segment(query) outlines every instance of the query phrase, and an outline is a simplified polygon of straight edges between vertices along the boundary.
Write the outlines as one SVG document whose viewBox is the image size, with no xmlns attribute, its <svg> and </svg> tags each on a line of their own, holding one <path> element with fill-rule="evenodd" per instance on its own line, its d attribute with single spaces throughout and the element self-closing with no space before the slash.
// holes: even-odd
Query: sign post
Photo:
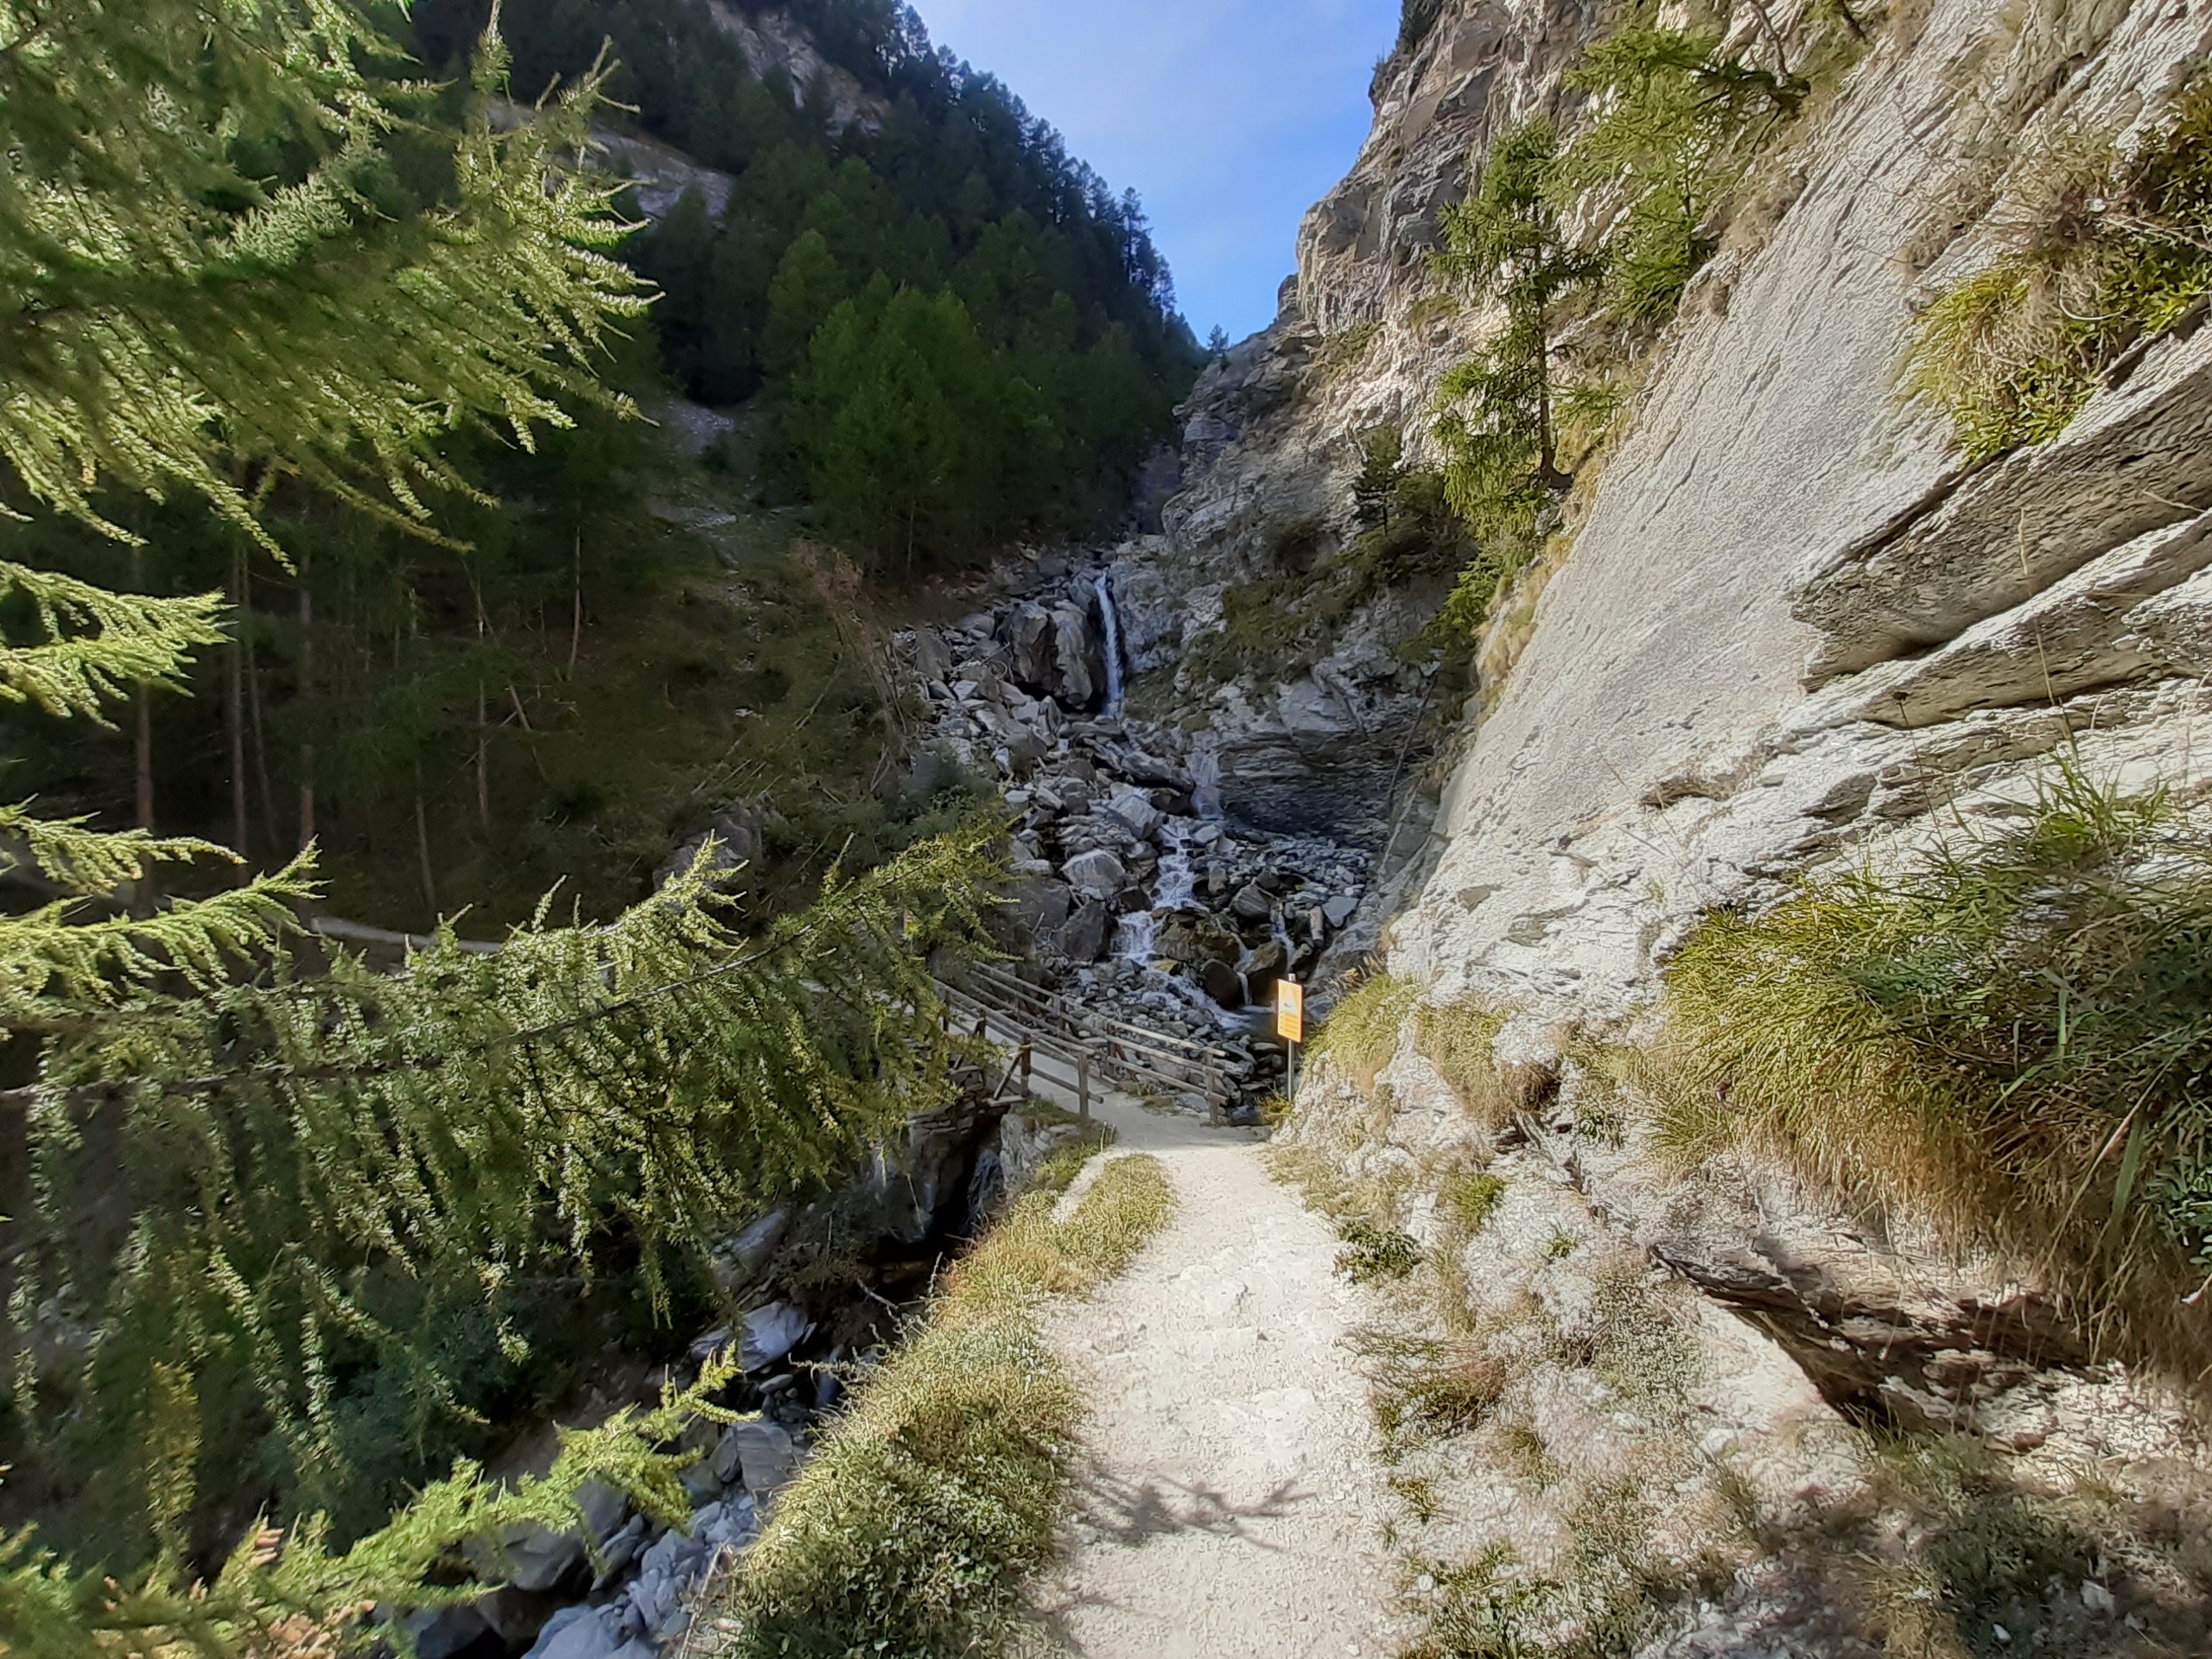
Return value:
<svg viewBox="0 0 2212 1659">
<path fill-rule="evenodd" d="M 1297 1084 L 1297 1060 L 1299 1049 L 1305 1040 L 1305 988 L 1294 979 L 1285 978 L 1277 982 L 1276 1032 L 1287 1044 L 1288 1058 L 1287 1094 L 1294 1099 Z"/>
</svg>

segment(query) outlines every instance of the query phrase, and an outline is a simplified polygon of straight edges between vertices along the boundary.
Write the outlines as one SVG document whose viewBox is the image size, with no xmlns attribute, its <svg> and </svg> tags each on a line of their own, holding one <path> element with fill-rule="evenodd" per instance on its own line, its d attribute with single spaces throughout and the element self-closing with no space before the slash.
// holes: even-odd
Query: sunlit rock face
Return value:
<svg viewBox="0 0 2212 1659">
<path fill-rule="evenodd" d="M 1443 784 L 1430 823 L 1421 747 L 1400 747 L 1433 694 L 1418 654 L 1395 649 L 1439 595 L 1390 589 L 1343 620 L 1294 673 L 1211 677 L 1199 668 L 1230 589 L 1280 574 L 1287 527 L 1349 543 L 1361 435 L 1393 424 L 1423 456 L 1436 385 L 1496 324 L 1439 289 L 1429 270 L 1440 208 L 1466 190 L 1470 155 L 1529 115 L 1577 116 L 1566 73 L 1602 9 L 1557 0 L 1446 0 L 1427 31 L 1377 72 L 1376 129 L 1349 178 L 1308 216 L 1277 322 L 1210 368 L 1183 412 L 1182 491 L 1113 563 L 1138 690 L 1215 745 L 1225 798 L 1248 812 L 1376 810 L 1385 854 L 1330 966 L 1371 950 L 1435 1001 L 1472 996 L 1516 1014 L 1505 1039 L 1562 1072 L 1566 1109 L 1532 1117 L 1498 1152 L 1586 1201 L 1619 1243 L 1761 1328 L 1833 1410 L 2095 1452 L 2098 1412 L 2129 1421 L 2129 1457 L 2158 1446 L 2171 1421 L 2069 1347 L 2040 1287 L 1987 1261 L 1961 1262 L 1910 1227 L 1837 1211 L 1773 1170 L 1673 1171 L 1637 1136 L 1599 1155 L 1575 1140 L 1571 1033 L 1649 1033 L 1669 955 L 1713 906 L 1768 903 L 1796 880 L 2016 815 L 2063 749 L 2100 779 L 2170 785 L 2187 806 L 2206 805 L 2200 745 L 2212 656 L 2212 331 L 2188 323 L 2126 362 L 2061 436 L 1987 465 L 1969 465 L 1940 411 L 1901 394 L 1897 371 L 1915 313 L 1994 255 L 2004 219 L 1993 181 L 2010 161 L 2084 129 L 2126 141 L 2156 122 L 2212 46 L 2212 10 L 2154 0 L 2076 5 L 1965 0 L 1862 9 L 1872 40 L 1762 160 L 1601 461 L 1570 504 L 1571 548 L 1523 597 L 1508 671 L 1492 675 L 1428 777 Z M 1386 1096 L 1345 1097 L 1346 1145 L 1325 1150 L 1381 1179 L 1465 1130 L 1407 1036 Z M 1768 9 L 1793 40 L 1806 8 Z M 1747 7 L 1735 44 L 1756 52 Z"/>
</svg>

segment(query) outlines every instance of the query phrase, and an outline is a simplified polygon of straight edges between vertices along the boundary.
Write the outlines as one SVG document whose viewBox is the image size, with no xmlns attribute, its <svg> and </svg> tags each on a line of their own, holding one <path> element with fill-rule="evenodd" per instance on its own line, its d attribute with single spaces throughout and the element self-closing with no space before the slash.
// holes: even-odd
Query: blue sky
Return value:
<svg viewBox="0 0 2212 1659">
<path fill-rule="evenodd" d="M 1371 122 L 1367 91 L 1375 63 L 1395 41 L 1401 0 L 913 0 L 936 41 L 1003 80 L 1116 188 L 1139 190 L 1173 270 L 1182 308 L 1202 340 L 1217 323 L 1238 340 L 1272 321 L 1279 283 L 1294 270 L 1296 232 L 1304 212 L 1349 170 Z"/>
</svg>

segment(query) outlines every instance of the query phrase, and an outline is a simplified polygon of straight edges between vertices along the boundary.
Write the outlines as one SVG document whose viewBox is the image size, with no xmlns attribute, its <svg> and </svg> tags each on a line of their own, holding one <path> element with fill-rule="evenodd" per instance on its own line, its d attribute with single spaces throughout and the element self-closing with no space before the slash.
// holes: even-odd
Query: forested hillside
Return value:
<svg viewBox="0 0 2212 1659">
<path fill-rule="evenodd" d="M 1174 309 L 1172 282 L 1133 193 L 1118 196 L 1001 84 L 932 48 L 918 18 L 895 0 L 816 0 L 795 6 L 728 5 L 718 0 L 537 0 L 505 9 L 516 53 L 515 92 L 525 99 L 587 71 L 607 44 L 620 66 L 611 89 L 644 130 L 736 179 L 720 213 L 696 194 L 633 245 L 629 257 L 665 294 L 656 316 L 668 369 L 694 397 L 719 405 L 767 391 L 777 418 L 768 460 L 778 485 L 822 506 L 830 524 L 883 569 L 957 559 L 1010 534 L 1082 532 L 1116 515 L 1145 454 L 1169 435 L 1171 413 L 1203 359 Z M 736 26 L 763 11 L 799 26 L 823 60 L 812 84 L 751 62 Z M 435 62 L 480 28 L 483 0 L 442 0 L 420 16 L 425 56 Z"/>
<path fill-rule="evenodd" d="M 775 15 L 818 72 L 810 85 L 753 69 L 735 26 L 755 16 L 702 0 L 510 0 L 500 17 L 514 55 L 499 97 L 526 105 L 588 74 L 607 48 L 609 97 L 594 119 L 671 142 L 734 180 L 727 204 L 695 197 L 610 251 L 654 285 L 651 304 L 610 332 L 597 366 L 629 406 L 579 401 L 576 426 L 521 444 L 505 429 L 471 424 L 442 437 L 437 466 L 408 486 L 436 513 L 433 535 L 400 502 L 378 513 L 281 473 L 253 480 L 286 563 L 189 495 L 109 509 L 160 549 L 141 554 L 67 518 L 0 529 L 16 557 L 150 595 L 224 590 L 238 606 L 232 642 L 190 664 L 188 697 L 149 687 L 110 733 L 29 726 L 10 732 L 16 788 L 105 824 L 204 835 L 271 868 L 312 839 L 322 847 L 328 907 L 369 923 L 419 931 L 466 910 L 474 932 L 524 918 L 549 888 L 601 917 L 638 898 L 682 846 L 718 823 L 748 825 L 758 884 L 779 903 L 803 894 L 835 859 L 871 864 L 958 810 L 961 780 L 906 767 L 877 620 L 908 606 L 908 579 L 979 560 L 1007 541 L 1112 529 L 1198 359 L 1135 200 L 1116 196 L 999 85 L 934 52 L 911 12 L 875 0 L 816 0 Z M 461 118 L 468 51 L 489 14 L 479 0 L 431 0 L 414 10 L 405 45 L 443 90 L 409 95 L 427 136 Z M 404 226 L 447 187 L 436 140 L 403 132 L 361 176 L 365 199 Z M 672 400 L 683 393 L 734 411 L 713 423 Z"/>
</svg>

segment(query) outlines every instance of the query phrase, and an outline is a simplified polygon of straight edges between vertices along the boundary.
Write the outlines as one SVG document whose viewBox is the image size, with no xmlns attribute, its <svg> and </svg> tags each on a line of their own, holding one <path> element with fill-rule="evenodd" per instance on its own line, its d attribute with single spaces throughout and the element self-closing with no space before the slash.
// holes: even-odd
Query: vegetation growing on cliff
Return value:
<svg viewBox="0 0 2212 1659">
<path fill-rule="evenodd" d="M 2095 132 L 2066 131 L 2023 164 L 1992 224 L 1998 251 L 1993 262 L 1946 289 L 1913 324 L 1903 384 L 1943 405 L 1969 458 L 1980 461 L 2062 433 L 2108 374 L 2135 349 L 2198 318 L 2212 289 L 2212 78 L 2198 77 L 2164 122 L 2127 149 Z"/>
<path fill-rule="evenodd" d="M 1591 118 L 1569 143 L 1541 118 L 1503 133 L 1483 157 L 1474 193 L 1446 213 L 1438 270 L 1464 291 L 1503 310 L 1503 327 L 1441 384 L 1435 432 L 1446 454 L 1450 498 L 1480 543 L 1439 622 L 1443 634 L 1468 643 L 1479 639 L 1497 595 L 1535 553 L 1539 524 L 1573 484 L 1573 454 L 1591 452 L 1621 403 L 1622 365 L 1674 316 L 1688 282 L 1716 250 L 1713 218 L 1775 129 L 1796 113 L 1811 88 L 1789 66 L 1778 36 L 1767 30 L 1777 63 L 1768 69 L 1726 50 L 1719 34 L 1660 26 L 1652 7 L 1636 5 L 1588 51 L 1567 79 L 1590 99 Z M 1594 232 L 1569 232 L 1574 221 L 1594 224 Z"/>
<path fill-rule="evenodd" d="M 1768 912 L 1713 916 L 1668 970 L 1668 1001 L 1688 1077 L 1672 1103 L 1667 1134 L 1685 1154 L 1733 1144 L 1780 1154 L 1840 1190 L 1940 1217 L 1963 1241 L 1995 1243 L 2054 1276 L 2074 1315 L 2114 1349 L 2176 1362 L 2194 1376 L 2212 1359 L 2204 1315 L 2185 1299 L 2212 1273 L 2212 1132 L 2204 1095 L 2212 1065 L 2212 842 L 2164 796 L 2120 793 L 2068 769 L 2050 782 L 2027 817 L 1891 874 L 1870 870 L 1808 886 Z"/>
</svg>

